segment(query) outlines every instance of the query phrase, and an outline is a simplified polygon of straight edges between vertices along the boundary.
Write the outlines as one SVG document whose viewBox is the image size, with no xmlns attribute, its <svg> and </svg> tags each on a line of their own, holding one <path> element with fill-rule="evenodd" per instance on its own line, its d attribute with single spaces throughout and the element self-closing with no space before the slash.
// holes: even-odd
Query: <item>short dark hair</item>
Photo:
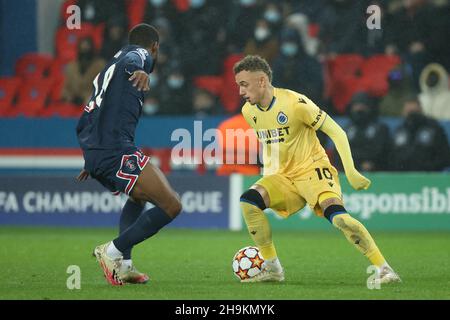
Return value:
<svg viewBox="0 0 450 320">
<path fill-rule="evenodd" d="M 156 28 L 148 24 L 143 23 L 137 25 L 130 30 L 128 38 L 130 45 L 137 45 L 144 48 L 150 47 L 154 43 L 159 41 L 159 33 Z"/>
<path fill-rule="evenodd" d="M 233 70 L 234 70 L 234 74 L 237 74 L 242 71 L 251 71 L 249 72 L 261 71 L 265 73 L 268 77 L 270 82 L 271 80 L 272 82 L 272 71 L 270 66 L 267 61 L 263 58 L 259 56 L 255 55 L 249 55 L 244 58 L 235 64 Z"/>
</svg>

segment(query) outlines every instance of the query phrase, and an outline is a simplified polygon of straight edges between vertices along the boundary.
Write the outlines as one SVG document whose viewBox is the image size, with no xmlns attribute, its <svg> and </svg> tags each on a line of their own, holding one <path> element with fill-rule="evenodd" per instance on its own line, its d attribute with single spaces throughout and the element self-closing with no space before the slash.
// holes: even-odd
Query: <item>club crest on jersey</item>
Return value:
<svg viewBox="0 0 450 320">
<path fill-rule="evenodd" d="M 287 115 L 280 111 L 277 116 L 277 122 L 281 125 L 283 125 L 287 123 L 288 122 L 288 118 Z"/>
<path fill-rule="evenodd" d="M 129 170 L 134 171 L 136 169 L 136 165 L 132 159 L 130 159 L 126 161 L 125 164 L 125 165 Z"/>
</svg>

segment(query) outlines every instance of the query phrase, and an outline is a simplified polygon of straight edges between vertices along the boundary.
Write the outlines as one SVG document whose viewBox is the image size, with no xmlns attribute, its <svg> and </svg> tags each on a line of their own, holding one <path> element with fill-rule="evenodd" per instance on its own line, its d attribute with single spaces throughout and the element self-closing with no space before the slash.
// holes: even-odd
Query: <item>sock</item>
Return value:
<svg viewBox="0 0 450 320">
<path fill-rule="evenodd" d="M 347 213 L 345 214 L 339 214 L 333 217 L 332 221 L 333 225 L 343 232 L 348 241 L 352 243 L 357 249 L 369 259 L 372 264 L 380 268 L 386 262 L 383 256 L 375 243 L 375 242 L 365 227 L 357 220 L 352 217 Z"/>
<path fill-rule="evenodd" d="M 132 267 L 132 260 L 130 259 L 124 259 L 122 262 L 122 263 L 120 268 L 122 272 L 124 272 L 128 270 L 128 269 Z"/>
<path fill-rule="evenodd" d="M 272 235 L 270 226 L 267 218 L 262 210 L 256 206 L 251 204 L 247 202 L 241 201 L 240 204 L 243 214 L 245 220 L 247 225 L 248 230 L 254 242 L 259 249 L 263 258 L 267 261 L 273 260 L 277 258 L 277 253 L 272 241 Z"/>
<path fill-rule="evenodd" d="M 133 224 L 140 215 L 144 207 L 141 204 L 137 203 L 130 199 L 124 204 L 120 218 L 119 227 L 119 235 L 121 234 Z M 128 248 L 123 253 L 123 257 L 124 261 L 130 259 L 131 259 L 131 254 L 132 248 Z"/>
<path fill-rule="evenodd" d="M 117 249 L 117 248 L 114 243 L 115 242 L 111 242 L 108 246 L 106 250 L 107 255 L 111 258 L 114 259 L 116 259 L 122 257 L 123 255 L 121 251 Z"/>
<path fill-rule="evenodd" d="M 157 233 L 160 229 L 172 221 L 172 218 L 167 215 L 160 207 L 155 207 L 142 213 L 132 225 L 122 233 L 115 239 L 114 238 L 113 243 L 119 251 L 123 252 Z"/>
</svg>

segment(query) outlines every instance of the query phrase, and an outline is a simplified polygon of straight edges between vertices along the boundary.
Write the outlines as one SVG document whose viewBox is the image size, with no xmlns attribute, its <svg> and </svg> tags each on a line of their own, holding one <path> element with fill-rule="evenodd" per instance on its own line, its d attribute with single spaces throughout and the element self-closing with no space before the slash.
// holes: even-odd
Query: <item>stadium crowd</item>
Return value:
<svg viewBox="0 0 450 320">
<path fill-rule="evenodd" d="M 74 116 L 78 107 L 90 98 L 92 80 L 105 64 L 125 43 L 128 30 L 137 23 L 144 22 L 155 25 L 161 33 L 161 45 L 157 68 L 151 76 L 152 90 L 144 102 L 143 111 L 145 115 L 193 115 L 199 117 L 239 113 L 241 104 L 232 73 L 232 64 L 245 54 L 257 54 L 267 59 L 273 68 L 275 85 L 304 93 L 331 115 L 344 115 L 350 119 L 347 130 L 358 168 L 364 170 L 442 170 L 450 166 L 450 149 L 447 136 L 437 120 L 450 120 L 450 94 L 448 82 L 450 66 L 450 43 L 447 38 L 450 27 L 450 0 L 359 0 L 231 0 L 66 0 L 61 9 L 61 21 L 55 37 L 56 58 L 49 62 L 45 77 L 55 76 L 59 85 L 48 85 L 44 107 L 28 116 L 43 116 L 55 114 Z M 65 25 L 67 16 L 66 8 L 73 3 L 81 7 L 83 31 L 67 30 Z M 376 4 L 381 10 L 381 29 L 370 30 L 366 23 L 370 15 L 366 11 L 369 6 Z M 380 119 L 381 115 L 402 118 L 402 124 L 392 133 Z M 9 112 L 3 112 L 2 116 L 20 115 L 20 106 Z M 390 168 L 385 160 L 387 154 L 392 156 Z"/>
</svg>

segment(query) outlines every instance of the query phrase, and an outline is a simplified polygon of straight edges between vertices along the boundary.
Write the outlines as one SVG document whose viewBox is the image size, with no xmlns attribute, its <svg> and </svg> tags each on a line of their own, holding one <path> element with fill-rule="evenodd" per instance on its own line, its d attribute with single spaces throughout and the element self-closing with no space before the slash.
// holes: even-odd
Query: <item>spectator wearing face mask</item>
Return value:
<svg viewBox="0 0 450 320">
<path fill-rule="evenodd" d="M 155 25 L 158 19 L 167 19 L 170 25 L 171 31 L 175 39 L 178 39 L 180 30 L 179 25 L 180 14 L 171 0 L 147 0 L 144 17 L 144 22 L 150 24 Z M 165 43 L 162 40 L 161 43 Z"/>
<path fill-rule="evenodd" d="M 170 115 L 183 115 L 192 114 L 192 91 L 191 82 L 186 79 L 179 65 L 176 64 L 169 67 L 165 83 L 160 85 L 160 103 L 159 114 Z"/>
<path fill-rule="evenodd" d="M 281 5 L 277 2 L 268 2 L 265 7 L 264 10 L 263 18 L 269 23 L 271 29 L 274 34 L 278 34 L 280 31 L 282 27 L 283 23 L 283 18 Z"/>
<path fill-rule="evenodd" d="M 367 4 L 363 1 L 341 0 L 331 0 L 325 2 L 321 15 L 319 19 L 320 29 L 319 37 L 321 41 L 322 50 L 324 54 L 331 57 L 337 54 L 352 53 L 361 53 L 363 50 L 363 35 L 365 30 L 367 30 L 366 21 L 366 14 Z"/>
<path fill-rule="evenodd" d="M 448 85 L 448 74 L 443 66 L 435 63 L 429 65 L 421 72 L 420 81 L 421 92 L 419 98 L 423 109 L 423 113 L 427 116 L 439 120 L 450 120 L 450 91 Z"/>
<path fill-rule="evenodd" d="M 387 16 L 387 20 L 385 25 L 386 45 L 385 51 L 389 54 L 394 53 L 400 55 L 412 68 L 413 84 L 417 92 L 419 88 L 419 76 L 421 71 L 427 63 L 429 58 L 428 53 L 428 39 L 440 36 L 434 32 L 433 21 L 437 16 L 430 1 L 420 0 L 403 0 L 402 5 L 398 10 Z M 445 39 L 448 39 L 448 31 Z"/>
<path fill-rule="evenodd" d="M 365 171 L 374 171 L 387 170 L 388 168 L 386 157 L 389 154 L 391 146 L 391 139 L 389 129 L 385 124 L 379 121 L 378 117 L 378 113 L 373 101 L 364 91 L 353 95 L 349 110 L 349 114 L 350 122 L 346 129 L 347 136 L 351 147 L 356 168 Z M 337 159 L 336 153 L 334 158 Z"/>
<path fill-rule="evenodd" d="M 256 24 L 253 37 L 247 43 L 244 50 L 244 55 L 258 55 L 267 60 L 267 61 L 271 65 L 278 54 L 278 48 L 279 46 L 277 37 L 273 34 L 269 24 L 265 19 L 259 19 Z"/>
<path fill-rule="evenodd" d="M 76 60 L 68 64 L 66 68 L 65 75 L 66 76 L 62 93 L 62 97 L 64 101 L 80 105 L 88 102 L 92 94 L 92 83 L 97 74 L 105 67 L 105 61 L 97 56 L 92 38 L 88 37 L 81 38 L 78 44 L 78 56 Z"/>
<path fill-rule="evenodd" d="M 113 18 L 108 21 L 104 33 L 104 39 L 100 54 L 102 58 L 106 61 L 108 61 L 126 44 L 127 40 L 127 33 L 125 27 L 124 29 L 124 24 L 121 18 Z"/>
<path fill-rule="evenodd" d="M 216 97 L 209 92 L 203 89 L 195 89 L 193 96 L 193 110 L 194 114 L 197 118 L 201 118 L 212 115 L 222 114 L 224 109 Z"/>
<path fill-rule="evenodd" d="M 402 171 L 440 171 L 450 166 L 450 149 L 447 137 L 443 129 L 436 120 L 426 117 L 422 112 L 419 100 L 414 95 L 404 102 L 403 113 L 404 121 L 395 132 L 393 151 L 390 158 L 393 170 Z"/>
<path fill-rule="evenodd" d="M 128 23 L 126 13 L 126 7 L 125 0 L 116 0 L 112 1 L 108 0 L 77 0 L 76 5 L 80 7 L 81 17 L 82 21 L 91 23 L 95 24 L 106 23 L 110 18 L 116 17 L 120 19 L 123 23 L 123 27 L 126 28 L 128 27 Z"/>
<path fill-rule="evenodd" d="M 254 28 L 258 19 L 262 17 L 264 8 L 260 0 L 234 0 L 230 8 L 230 13 L 226 23 L 227 43 L 228 48 L 227 51 L 232 53 L 241 52 L 246 44 L 254 35 Z M 232 2 L 230 1 L 222 1 L 225 2 Z"/>
<path fill-rule="evenodd" d="M 323 73 L 321 64 L 314 58 L 306 54 L 300 36 L 296 30 L 288 28 L 282 31 L 281 38 L 280 52 L 277 57 L 273 65 L 274 82 L 275 86 L 279 87 L 288 88 L 304 94 L 320 105 L 322 104 L 323 90 Z"/>
<path fill-rule="evenodd" d="M 145 98 L 142 110 L 144 116 L 151 116 L 159 112 L 159 100 L 157 96 L 152 94 L 150 94 Z"/>
<path fill-rule="evenodd" d="M 178 43 L 181 45 L 181 52 L 185 53 L 182 58 L 183 64 L 183 70 L 192 76 L 203 75 L 218 75 L 222 73 L 223 69 L 223 62 L 226 52 L 226 42 L 225 27 L 228 3 L 220 0 L 190 0 L 190 6 L 188 10 L 182 13 L 180 23 L 183 27 L 183 36 Z"/>
<path fill-rule="evenodd" d="M 294 12 L 287 17 L 285 24 L 287 28 L 296 30 L 300 37 L 305 51 L 308 55 L 312 56 L 316 56 L 319 48 L 319 41 L 317 38 L 310 36 L 310 22 L 309 18 L 306 14 L 299 12 Z"/>
<path fill-rule="evenodd" d="M 409 66 L 404 64 L 397 67 L 390 72 L 388 76 L 389 89 L 387 94 L 383 97 L 380 103 L 380 114 L 384 116 L 388 116 L 399 117 L 402 115 L 403 106 L 405 99 L 411 96 L 414 91 L 412 81 L 412 72 Z"/>
</svg>

